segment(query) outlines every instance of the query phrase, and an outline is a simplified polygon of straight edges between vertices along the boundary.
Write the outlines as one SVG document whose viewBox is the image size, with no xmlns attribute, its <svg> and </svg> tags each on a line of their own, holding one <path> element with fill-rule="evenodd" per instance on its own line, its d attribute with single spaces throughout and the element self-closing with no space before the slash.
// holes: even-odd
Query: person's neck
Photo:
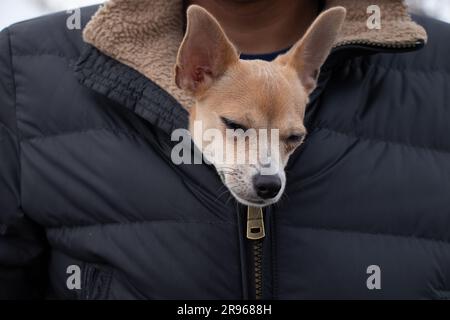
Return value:
<svg viewBox="0 0 450 320">
<path fill-rule="evenodd" d="M 202 6 L 215 16 L 221 24 L 230 40 L 233 42 L 240 52 L 247 54 L 261 54 L 273 52 L 285 49 L 296 43 L 304 34 L 319 12 L 319 1 L 315 0 L 187 0 L 188 5 L 195 4 Z"/>
</svg>

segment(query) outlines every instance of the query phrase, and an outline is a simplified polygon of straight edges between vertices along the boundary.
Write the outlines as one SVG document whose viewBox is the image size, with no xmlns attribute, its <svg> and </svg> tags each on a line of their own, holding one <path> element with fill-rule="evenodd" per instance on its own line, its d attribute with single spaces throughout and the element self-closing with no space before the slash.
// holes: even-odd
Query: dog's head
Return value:
<svg viewBox="0 0 450 320">
<path fill-rule="evenodd" d="M 341 7 L 332 8 L 322 13 L 311 26 L 304 36 L 289 51 L 272 62 L 258 60 L 248 61 L 240 60 L 238 52 L 229 40 L 215 18 L 200 6 L 191 6 L 187 11 L 188 21 L 186 35 L 179 50 L 176 68 L 176 84 L 195 98 L 196 104 L 190 111 L 190 129 L 194 142 L 204 154 L 205 158 L 215 166 L 224 183 L 239 202 L 252 206 L 264 206 L 277 202 L 285 189 L 286 178 L 284 169 L 291 154 L 304 140 L 306 131 L 303 121 L 309 95 L 315 88 L 319 71 L 328 56 L 344 22 L 346 11 Z M 210 134 L 218 131 L 220 135 Z"/>
</svg>

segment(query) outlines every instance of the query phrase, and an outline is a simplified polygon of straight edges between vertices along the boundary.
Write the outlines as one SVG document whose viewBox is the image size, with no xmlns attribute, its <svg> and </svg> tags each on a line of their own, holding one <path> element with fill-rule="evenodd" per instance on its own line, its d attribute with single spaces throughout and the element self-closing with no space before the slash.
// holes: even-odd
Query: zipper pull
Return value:
<svg viewBox="0 0 450 320">
<path fill-rule="evenodd" d="M 248 207 L 247 220 L 247 239 L 253 240 L 257 240 L 261 239 L 265 237 L 265 233 L 264 222 L 263 212 L 262 208 L 250 207 Z"/>
</svg>

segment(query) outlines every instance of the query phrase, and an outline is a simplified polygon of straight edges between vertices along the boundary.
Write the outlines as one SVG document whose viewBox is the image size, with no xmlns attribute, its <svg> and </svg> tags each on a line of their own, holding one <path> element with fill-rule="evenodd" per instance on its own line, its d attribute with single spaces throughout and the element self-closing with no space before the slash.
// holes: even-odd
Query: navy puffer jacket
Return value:
<svg viewBox="0 0 450 320">
<path fill-rule="evenodd" d="M 335 48 L 321 74 L 319 87 L 314 93 L 307 113 L 308 138 L 304 146 L 293 155 L 287 170 L 288 179 L 286 196 L 280 204 L 264 209 L 265 238 L 256 242 L 246 239 L 246 208 L 229 199 L 214 169 L 205 165 L 174 165 L 170 160 L 172 129 L 186 127 L 188 114 L 178 101 L 163 88 L 140 72 L 84 42 L 80 31 L 64 28 L 68 14 L 61 13 L 14 25 L 0 33 L 0 298 L 116 299 L 252 299 L 256 297 L 271 299 L 335 299 L 352 298 L 385 299 L 393 298 L 450 299 L 450 58 L 450 26 L 430 19 L 416 19 L 428 32 L 428 44 L 418 40 L 407 48 L 349 42 Z M 82 22 L 86 23 L 98 7 L 82 8 Z"/>
</svg>

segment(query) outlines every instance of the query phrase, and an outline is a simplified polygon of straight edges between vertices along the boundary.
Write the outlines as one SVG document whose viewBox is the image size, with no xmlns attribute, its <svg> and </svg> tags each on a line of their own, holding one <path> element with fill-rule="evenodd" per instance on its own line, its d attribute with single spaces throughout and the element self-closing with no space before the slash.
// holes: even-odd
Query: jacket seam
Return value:
<svg viewBox="0 0 450 320">
<path fill-rule="evenodd" d="M 116 133 L 120 133 L 135 137 L 136 138 L 141 138 L 139 135 L 131 131 L 122 129 L 112 128 L 108 128 L 104 127 L 102 128 L 92 128 L 72 131 L 59 133 L 48 135 L 40 136 L 26 139 L 22 139 L 21 143 L 32 143 L 41 141 L 53 138 L 59 138 L 61 137 L 74 135 L 81 134 L 87 134 L 99 131 L 106 131 Z"/>
<path fill-rule="evenodd" d="M 380 232 L 361 231 L 349 229 L 341 228 L 316 227 L 308 226 L 295 226 L 290 224 L 284 223 L 280 220 L 280 225 L 283 227 L 308 230 L 318 231 L 333 232 L 338 233 L 355 234 L 375 236 L 389 237 L 405 239 L 409 239 L 409 240 L 413 239 L 423 241 L 438 243 L 445 245 L 450 245 L 450 241 L 440 239 L 436 239 L 428 237 L 417 236 L 411 235 L 402 235 L 390 233 Z"/>
<path fill-rule="evenodd" d="M 434 152 L 443 154 L 450 155 L 450 151 L 445 150 L 436 148 L 421 146 L 410 144 L 388 140 L 384 140 L 380 138 L 364 136 L 365 135 L 358 135 L 328 127 L 324 126 L 314 126 L 315 129 L 322 130 L 326 130 L 332 132 L 352 138 L 375 142 L 388 144 L 410 148 L 414 149 L 419 150 Z"/>
<path fill-rule="evenodd" d="M 17 99 L 17 86 L 15 74 L 14 69 L 14 56 L 12 48 L 12 44 L 11 35 L 9 28 L 5 28 L 8 36 L 8 42 L 10 61 L 11 80 L 13 85 L 14 110 L 16 131 L 17 147 L 18 174 L 19 204 L 20 209 L 22 205 L 22 165 L 21 161 L 22 157 L 21 143 L 21 134 L 19 128 L 18 120 Z"/>
<path fill-rule="evenodd" d="M 95 223 L 83 225 L 65 225 L 50 227 L 45 228 L 50 231 L 52 230 L 65 229 L 70 229 L 75 230 L 87 228 L 98 227 L 113 227 L 127 225 L 152 224 L 162 223 L 185 224 L 194 224 L 217 225 L 228 225 L 233 226 L 237 224 L 235 222 L 227 221 L 215 221 L 217 222 L 210 221 L 188 220 L 184 221 L 178 220 L 173 220 L 168 219 L 164 220 L 153 220 L 137 221 L 121 222 L 119 221 L 115 222 Z"/>
<path fill-rule="evenodd" d="M 368 61 L 362 61 L 361 64 L 365 64 L 366 66 L 370 68 L 370 67 L 382 69 L 387 71 L 391 71 L 407 73 L 437 73 L 441 74 L 450 75 L 450 70 L 442 69 L 427 69 L 429 70 L 421 69 L 406 68 L 401 68 L 394 66 L 384 66 L 380 64 L 376 63 L 372 63 Z M 359 68 L 361 67 L 357 62 L 353 61 L 351 63 L 352 67 Z"/>
<path fill-rule="evenodd" d="M 39 53 L 37 54 L 14 54 L 15 57 L 37 57 L 48 56 L 60 58 L 67 60 L 73 60 L 77 58 L 77 56 L 70 57 L 62 54 L 43 53 Z"/>
<path fill-rule="evenodd" d="M 2 122 L 0 122 L 0 129 L 2 129 L 6 131 L 9 135 L 14 136 L 15 136 L 15 133 Z"/>
</svg>

